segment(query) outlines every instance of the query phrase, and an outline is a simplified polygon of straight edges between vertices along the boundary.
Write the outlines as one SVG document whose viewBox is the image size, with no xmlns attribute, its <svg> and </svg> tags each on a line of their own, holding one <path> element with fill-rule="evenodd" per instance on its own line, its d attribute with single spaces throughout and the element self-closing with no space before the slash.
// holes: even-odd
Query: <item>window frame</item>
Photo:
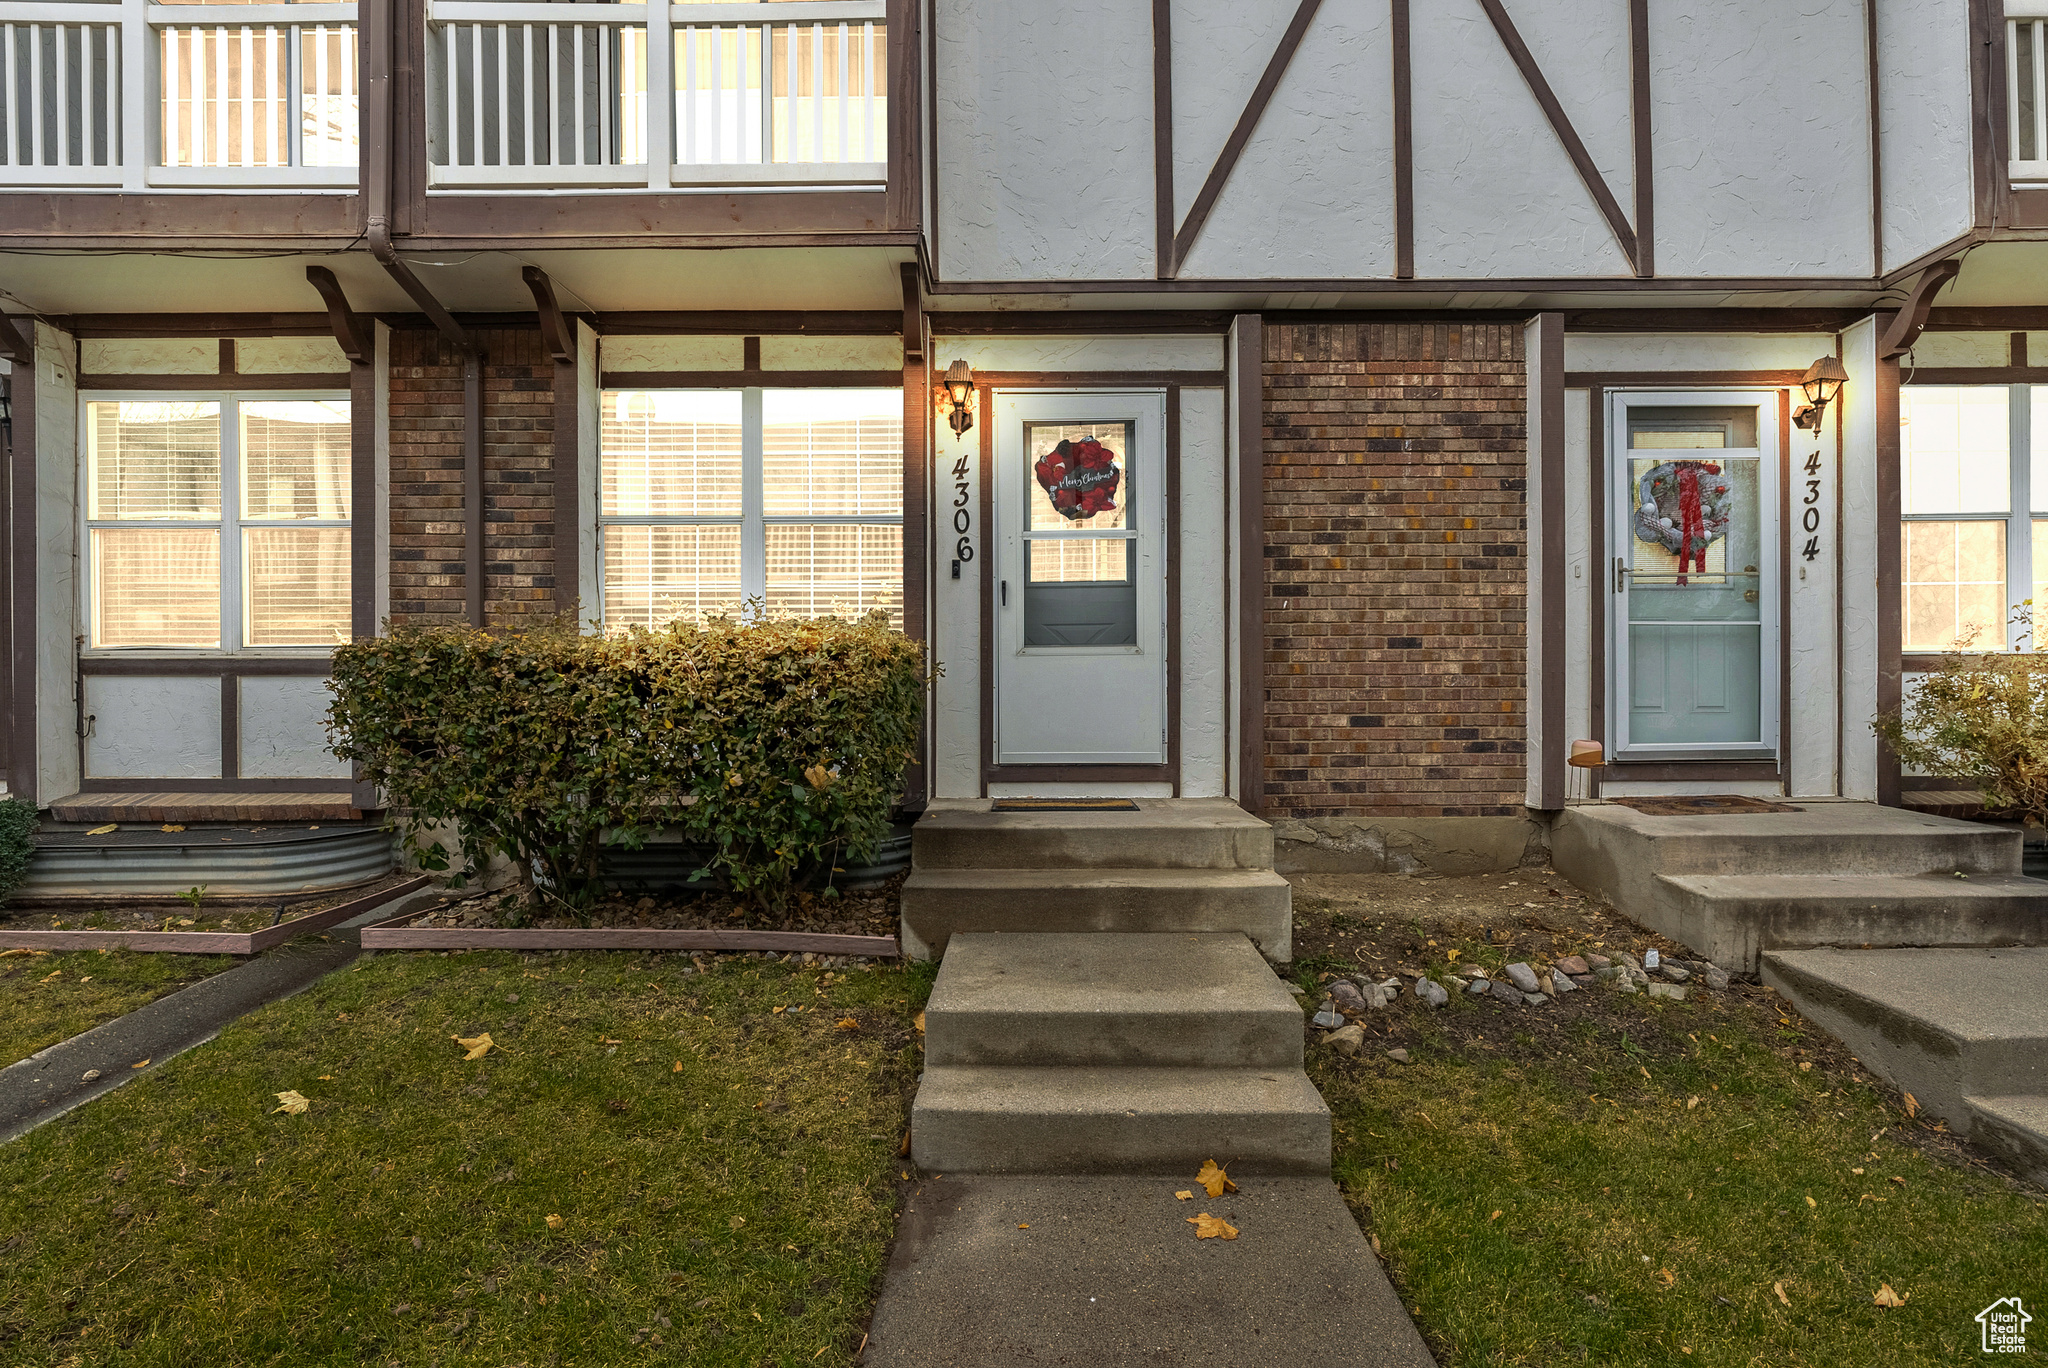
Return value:
<svg viewBox="0 0 2048 1368">
<path fill-rule="evenodd" d="M 611 631 L 606 609 L 606 527 L 737 526 L 740 530 L 740 616 L 751 619 L 755 603 L 765 605 L 767 597 L 767 528 L 780 525 L 893 526 L 899 530 L 899 545 L 905 524 L 902 493 L 899 489 L 895 514 L 766 514 L 764 397 L 767 390 L 862 390 L 900 393 L 902 388 L 850 382 L 843 384 L 715 386 L 603 386 L 598 393 L 600 412 L 595 465 L 596 489 L 595 593 L 600 630 Z M 622 393 L 734 394 L 741 395 L 740 508 L 739 514 L 605 514 L 603 507 L 604 453 L 602 406 L 608 397 Z M 899 614 L 907 622 L 910 606 L 901 600 L 902 588 L 899 568 Z M 907 558 L 911 551 L 904 546 L 901 555 Z"/>
<path fill-rule="evenodd" d="M 1972 511 L 1905 513 L 1903 478 L 1899 535 L 1902 541 L 1899 580 L 1895 587 L 1899 606 L 1902 656 L 1997 653 L 2019 649 L 2024 629 L 2010 620 L 2013 607 L 2032 598 L 2035 569 L 2032 563 L 2033 523 L 2048 520 L 2048 509 L 2035 511 L 2032 487 L 2032 382 L 1902 385 L 1901 389 L 2001 389 L 2007 392 L 2008 436 L 2007 512 Z M 2004 640 L 2001 646 L 1915 647 L 1904 643 L 1907 603 L 1906 563 L 1903 542 L 1904 525 L 1916 522 L 1943 524 L 2001 522 L 2005 529 L 2004 582 L 2005 613 Z"/>
<path fill-rule="evenodd" d="M 249 646 L 242 532 L 246 529 L 339 529 L 347 532 L 351 578 L 358 550 L 355 524 L 364 511 L 356 508 L 354 428 L 360 417 L 350 390 L 144 390 L 79 390 L 75 526 L 79 529 L 78 618 L 83 639 L 81 659 L 322 658 L 332 655 L 334 644 Z M 89 413 L 91 404 L 120 402 L 219 403 L 221 515 L 218 520 L 182 519 L 94 519 L 89 498 Z M 98 646 L 92 532 L 111 529 L 213 530 L 220 534 L 220 640 L 216 646 Z M 346 520 L 251 518 L 243 517 L 240 406 L 247 402 L 304 402 L 347 402 L 350 415 L 350 468 L 343 486 L 349 489 L 351 516 Z M 354 631 L 352 587 L 350 625 Z"/>
</svg>

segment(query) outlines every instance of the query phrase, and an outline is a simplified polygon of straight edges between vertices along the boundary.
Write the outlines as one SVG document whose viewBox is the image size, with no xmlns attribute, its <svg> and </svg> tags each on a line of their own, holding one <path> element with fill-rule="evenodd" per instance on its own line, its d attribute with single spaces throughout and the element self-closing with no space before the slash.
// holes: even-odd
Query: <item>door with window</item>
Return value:
<svg viewBox="0 0 2048 1368">
<path fill-rule="evenodd" d="M 1776 752 L 1779 665 L 1776 392 L 1644 393 L 1623 391 L 1611 396 L 1609 489 L 1611 562 L 1608 588 L 1611 631 L 1609 713 L 1618 760 L 1769 759 Z"/>
<path fill-rule="evenodd" d="M 996 394 L 993 410 L 994 603 L 995 760 L 1001 765 L 1166 763 L 1165 508 L 1163 490 L 1165 399 L 1160 392 Z"/>
</svg>

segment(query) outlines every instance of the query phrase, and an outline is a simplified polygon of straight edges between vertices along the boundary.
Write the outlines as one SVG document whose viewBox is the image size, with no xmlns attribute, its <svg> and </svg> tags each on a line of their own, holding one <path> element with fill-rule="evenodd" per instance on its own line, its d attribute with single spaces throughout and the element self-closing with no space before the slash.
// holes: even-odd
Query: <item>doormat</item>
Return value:
<svg viewBox="0 0 2048 1368">
<path fill-rule="evenodd" d="M 1797 812 L 1803 808 L 1740 795 L 1707 795 L 1703 796 L 1648 796 L 1611 798 L 1605 801 L 1628 807 L 1645 815 L 1709 815 Z"/>
<path fill-rule="evenodd" d="M 993 801 L 991 810 L 998 812 L 1071 811 L 1108 812 L 1134 812 L 1139 810 L 1137 802 L 1126 798 L 1000 798 Z"/>
</svg>

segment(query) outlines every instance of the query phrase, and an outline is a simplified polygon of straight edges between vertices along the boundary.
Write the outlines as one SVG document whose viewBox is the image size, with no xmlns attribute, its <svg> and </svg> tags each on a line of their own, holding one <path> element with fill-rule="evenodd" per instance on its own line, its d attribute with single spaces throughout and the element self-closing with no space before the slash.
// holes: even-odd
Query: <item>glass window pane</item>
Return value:
<svg viewBox="0 0 2048 1368">
<path fill-rule="evenodd" d="M 350 409 L 348 400 L 245 401 L 239 406 L 244 516 L 252 520 L 348 520 L 351 515 L 350 500 L 351 442 Z"/>
<path fill-rule="evenodd" d="M 2031 598 L 2037 617 L 2029 646 L 2033 649 L 2048 649 L 2048 612 L 2042 611 L 2048 608 L 2048 520 L 2036 519 L 2031 524 L 2032 577 Z"/>
<path fill-rule="evenodd" d="M 88 517 L 98 521 L 155 519 L 216 520 L 220 517 L 220 428 L 218 403 L 178 401 L 109 401 L 87 403 Z"/>
<path fill-rule="evenodd" d="M 96 529 L 90 532 L 92 603 L 91 639 L 93 647 L 220 647 L 220 545 L 218 529 L 138 528 L 133 529 Z"/>
<path fill-rule="evenodd" d="M 762 163 L 762 28 L 755 26 L 690 25 L 685 14 L 673 30 L 673 67 L 676 82 L 674 134 L 678 164 Z"/>
<path fill-rule="evenodd" d="M 769 57 L 772 120 L 771 161 L 778 163 L 886 162 L 887 94 L 887 36 L 885 23 L 854 21 L 846 23 L 781 25 L 773 26 Z"/>
<path fill-rule="evenodd" d="M 2008 387 L 1905 386 L 1900 393 L 1902 511 L 1909 514 L 2003 512 L 2010 507 L 2010 401 Z"/>
<path fill-rule="evenodd" d="M 736 391 L 618 391 L 603 395 L 601 433 L 601 514 L 608 516 L 738 516 L 740 509 L 742 395 Z"/>
<path fill-rule="evenodd" d="M 1123 538 L 1037 538 L 1027 542 L 1029 551 L 1028 574 L 1031 583 L 1091 583 L 1122 582 L 1133 578 L 1130 562 L 1135 559 L 1135 541 Z"/>
<path fill-rule="evenodd" d="M 246 645 L 253 647 L 339 644 L 350 640 L 351 576 L 349 530 L 337 528 L 254 528 L 243 531 Z"/>
<path fill-rule="evenodd" d="M 301 164 L 308 166 L 356 166 L 359 158 L 359 118 L 357 29 L 351 25 L 320 25 L 300 29 L 301 65 L 298 94 L 301 135 Z"/>
<path fill-rule="evenodd" d="M 892 624 L 901 627 L 901 528 L 891 525 L 771 525 L 765 529 L 767 608 L 770 614 L 855 616 L 879 607 L 888 610 Z"/>
<path fill-rule="evenodd" d="M 1631 450 L 1694 449 L 1758 449 L 1758 411 L 1756 405 L 1698 406 L 1639 404 L 1628 406 L 1628 443 Z"/>
<path fill-rule="evenodd" d="M 166 27 L 159 30 L 162 158 L 166 167 L 281 167 L 291 165 L 290 122 L 295 114 L 289 89 L 291 30 L 285 27 Z"/>
<path fill-rule="evenodd" d="M 602 528 L 604 587 L 603 615 L 606 628 L 614 631 L 628 626 L 657 627 L 677 618 L 694 619 L 719 613 L 736 614 L 741 606 L 740 529 L 736 524 L 680 526 L 613 525 Z"/>
<path fill-rule="evenodd" d="M 1029 530 L 1124 529 L 1125 509 L 1131 496 L 1126 463 L 1131 427 L 1129 423 L 1070 424 L 1026 423 L 1026 448 L 1032 464 L 1028 472 Z"/>
<path fill-rule="evenodd" d="M 2048 513 L 2048 386 L 2032 386 L 2029 392 L 2030 403 L 2029 446 L 2031 475 L 2030 484 L 2032 511 Z"/>
<path fill-rule="evenodd" d="M 902 391 L 898 389 L 844 390 L 765 390 L 763 398 L 763 463 L 765 511 L 768 516 L 899 515 L 902 509 Z"/>
<path fill-rule="evenodd" d="M 2004 522 L 1915 522 L 1902 523 L 1903 613 L 1903 644 L 1906 651 L 1941 651 L 1961 647 L 1983 650 L 2003 650 L 2006 644 L 2005 529 Z"/>
</svg>

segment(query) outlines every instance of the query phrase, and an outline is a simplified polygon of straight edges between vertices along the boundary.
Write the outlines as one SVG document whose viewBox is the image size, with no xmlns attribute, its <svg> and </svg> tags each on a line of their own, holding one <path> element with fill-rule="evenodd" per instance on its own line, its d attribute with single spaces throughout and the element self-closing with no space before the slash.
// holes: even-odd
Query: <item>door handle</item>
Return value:
<svg viewBox="0 0 2048 1368">
<path fill-rule="evenodd" d="M 1626 577 L 1630 572 L 1624 557 L 1616 557 L 1614 564 L 1614 593 L 1626 593 Z"/>
<path fill-rule="evenodd" d="M 1007 580 L 999 581 L 999 593 L 1001 606 L 1007 607 Z"/>
</svg>

